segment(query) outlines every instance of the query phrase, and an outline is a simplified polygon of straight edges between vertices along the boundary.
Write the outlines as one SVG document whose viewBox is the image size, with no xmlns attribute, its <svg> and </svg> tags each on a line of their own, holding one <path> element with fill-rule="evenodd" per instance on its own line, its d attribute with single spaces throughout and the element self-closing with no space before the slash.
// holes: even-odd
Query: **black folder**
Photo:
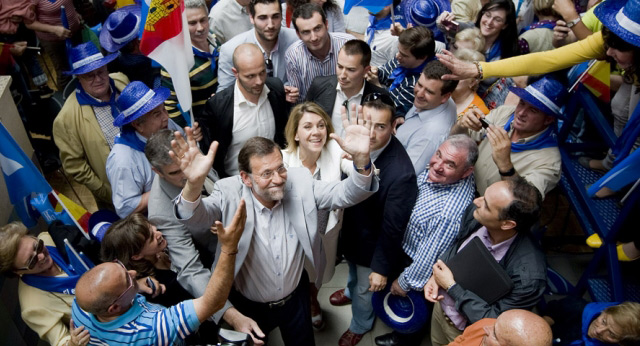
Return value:
<svg viewBox="0 0 640 346">
<path fill-rule="evenodd" d="M 494 258 L 478 237 L 474 237 L 468 244 L 446 263 L 452 272 L 456 283 L 465 289 L 469 290 L 477 295 L 490 305 L 511 291 L 513 287 L 513 282 L 504 269 Z"/>
</svg>

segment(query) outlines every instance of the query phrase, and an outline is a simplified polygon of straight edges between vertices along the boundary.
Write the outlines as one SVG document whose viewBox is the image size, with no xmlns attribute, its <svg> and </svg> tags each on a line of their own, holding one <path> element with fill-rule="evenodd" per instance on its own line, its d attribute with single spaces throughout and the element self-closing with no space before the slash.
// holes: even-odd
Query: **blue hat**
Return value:
<svg viewBox="0 0 640 346">
<path fill-rule="evenodd" d="M 118 56 L 115 54 L 110 54 L 105 57 L 95 45 L 91 41 L 77 45 L 68 50 L 69 59 L 71 63 L 72 70 L 65 72 L 65 74 L 72 75 L 78 75 L 87 73 L 95 70 L 105 65 L 114 60 Z"/>
<path fill-rule="evenodd" d="M 557 80 L 547 77 L 543 77 L 525 88 L 514 87 L 510 87 L 510 91 L 517 95 L 523 100 L 531 104 L 548 115 L 557 117 L 564 118 L 561 109 L 563 107 L 568 94 L 564 85 Z"/>
<path fill-rule="evenodd" d="M 635 46 L 640 47 L 640 0 L 607 0 L 598 5 L 594 12 L 597 17 L 602 23 L 606 27 L 616 35 L 625 41 Z"/>
<path fill-rule="evenodd" d="M 122 113 L 117 116 L 113 123 L 114 126 L 120 127 L 130 123 L 136 119 L 144 115 L 165 101 L 170 96 L 170 90 L 165 87 L 159 87 L 152 90 L 146 86 L 143 82 L 137 81 L 133 81 L 124 88 L 117 100 L 117 104 Z"/>
<path fill-rule="evenodd" d="M 412 333 L 417 331 L 427 323 L 430 314 L 426 300 L 421 292 L 410 290 L 406 297 L 392 295 L 390 292 L 390 284 L 384 290 L 372 293 L 372 303 L 374 311 L 379 318 L 386 324 L 393 329 L 401 333 Z"/>
<path fill-rule="evenodd" d="M 89 221 L 89 230 L 91 235 L 99 241 L 101 242 L 107 230 L 113 222 L 117 221 L 120 219 L 116 213 L 110 210 L 99 210 L 95 212 L 90 216 Z"/>
<path fill-rule="evenodd" d="M 404 15 L 407 23 L 411 23 L 415 26 L 423 26 L 429 28 L 434 28 L 436 24 L 436 20 L 441 13 L 445 11 L 451 11 L 451 6 L 449 0 L 409 0 L 404 6 Z"/>
<path fill-rule="evenodd" d="M 138 5 L 132 5 L 123 7 L 111 13 L 105 22 L 102 30 L 100 33 L 100 43 L 105 50 L 112 53 L 117 51 L 133 40 L 138 37 L 141 19 L 141 7 Z"/>
</svg>

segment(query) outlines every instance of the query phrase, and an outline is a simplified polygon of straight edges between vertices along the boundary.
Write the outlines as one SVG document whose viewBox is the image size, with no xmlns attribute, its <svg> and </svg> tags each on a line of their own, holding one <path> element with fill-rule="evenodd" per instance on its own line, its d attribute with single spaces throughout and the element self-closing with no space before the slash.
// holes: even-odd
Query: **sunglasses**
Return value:
<svg viewBox="0 0 640 346">
<path fill-rule="evenodd" d="M 389 95 L 380 93 L 372 93 L 367 95 L 366 95 L 364 99 L 364 103 L 372 102 L 378 100 L 383 103 L 391 107 L 395 110 L 395 104 L 393 100 Z"/>
<path fill-rule="evenodd" d="M 126 268 L 123 263 L 116 259 L 112 262 L 117 264 L 119 265 L 125 270 L 127 281 L 128 287 L 110 304 L 112 305 L 119 301 L 130 289 L 134 287 L 134 282 Z"/>
<path fill-rule="evenodd" d="M 32 255 L 27 263 L 27 266 L 20 268 L 16 269 L 19 270 L 30 270 L 34 269 L 38 261 L 38 255 L 44 251 L 44 243 L 42 239 L 33 238 L 37 240 L 34 244 L 33 246 L 34 250 L 34 254 Z"/>
</svg>

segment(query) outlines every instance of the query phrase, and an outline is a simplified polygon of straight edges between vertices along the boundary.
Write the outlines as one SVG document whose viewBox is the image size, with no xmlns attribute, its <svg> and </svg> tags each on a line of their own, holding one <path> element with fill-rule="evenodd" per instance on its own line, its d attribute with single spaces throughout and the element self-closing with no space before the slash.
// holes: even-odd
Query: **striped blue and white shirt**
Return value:
<svg viewBox="0 0 640 346">
<path fill-rule="evenodd" d="M 442 184 L 427 182 L 428 168 L 418 176 L 418 196 L 411 215 L 405 234 L 402 245 L 404 252 L 414 260 L 410 266 L 406 267 L 398 279 L 398 283 L 403 290 L 407 291 L 411 290 L 422 291 L 432 273 L 432 267 L 439 257 L 454 241 L 459 232 L 462 213 L 473 200 L 475 188 L 473 174 L 452 184 Z"/>
<path fill-rule="evenodd" d="M 183 340 L 188 336 L 196 331 L 200 324 L 195 311 L 193 300 L 188 300 L 168 308 L 155 304 L 149 303 L 144 296 L 138 294 L 131 307 L 127 312 L 110 322 L 99 322 L 95 316 L 82 310 L 74 299 L 72 307 L 72 318 L 76 326 L 84 326 L 90 333 L 90 345 L 163 345 L 184 344 Z"/>
<path fill-rule="evenodd" d="M 314 78 L 318 76 L 326 76 L 336 74 L 336 69 L 338 54 L 344 43 L 350 40 L 355 39 L 352 35 L 343 33 L 329 33 L 331 44 L 331 48 L 323 60 L 319 59 L 312 55 L 302 40 L 293 43 L 287 50 L 285 55 L 287 79 L 289 85 L 299 88 L 299 102 L 306 100 L 306 94 Z"/>
<path fill-rule="evenodd" d="M 400 116 L 404 117 L 405 115 L 413 105 L 414 101 L 414 87 L 418 80 L 422 72 L 417 73 L 408 73 L 400 85 L 389 92 L 396 106 L 396 116 Z M 388 88 L 394 81 L 388 78 L 391 75 L 395 68 L 399 66 L 398 60 L 394 58 L 378 68 L 378 78 L 380 83 Z"/>
</svg>

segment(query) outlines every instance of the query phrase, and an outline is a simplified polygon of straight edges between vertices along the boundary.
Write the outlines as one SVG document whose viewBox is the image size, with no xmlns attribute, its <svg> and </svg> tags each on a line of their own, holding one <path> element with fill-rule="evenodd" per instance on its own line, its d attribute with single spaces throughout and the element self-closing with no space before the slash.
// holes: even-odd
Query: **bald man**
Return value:
<svg viewBox="0 0 640 346">
<path fill-rule="evenodd" d="M 289 104 L 286 100 L 284 86 L 280 79 L 267 76 L 263 53 L 258 46 L 252 43 L 246 43 L 238 46 L 233 53 L 233 66 L 232 71 L 236 79 L 234 86 L 226 88 L 207 101 L 202 117 L 197 120 L 203 128 L 204 136 L 202 148 L 207 148 L 213 140 L 219 142 L 214 163 L 214 168 L 222 178 L 239 174 L 237 156 L 244 143 L 251 137 L 258 136 L 272 139 L 282 147 L 285 147 L 284 128 L 288 120 Z"/>
<path fill-rule="evenodd" d="M 121 262 L 104 263 L 93 268 L 80 278 L 76 286 L 76 295 L 72 307 L 72 318 L 76 326 L 84 326 L 91 336 L 91 343 L 95 345 L 99 341 L 111 345 L 168 345 L 185 338 L 197 330 L 200 324 L 224 306 L 234 279 L 234 263 L 246 219 L 245 200 L 241 200 L 235 214 L 226 230 L 218 220 L 215 224 L 218 241 L 221 245 L 221 254 L 214 271 L 202 296 L 192 300 L 188 300 L 168 308 L 147 302 L 145 297 L 138 293 L 141 288 L 136 280 L 136 270 L 127 270 Z"/>
<path fill-rule="evenodd" d="M 550 346 L 552 343 L 552 333 L 549 324 L 539 316 L 527 310 L 515 309 L 506 311 L 499 315 L 497 319 L 489 318 L 482 319 L 466 328 L 462 335 L 458 336 L 449 346 Z"/>
</svg>

